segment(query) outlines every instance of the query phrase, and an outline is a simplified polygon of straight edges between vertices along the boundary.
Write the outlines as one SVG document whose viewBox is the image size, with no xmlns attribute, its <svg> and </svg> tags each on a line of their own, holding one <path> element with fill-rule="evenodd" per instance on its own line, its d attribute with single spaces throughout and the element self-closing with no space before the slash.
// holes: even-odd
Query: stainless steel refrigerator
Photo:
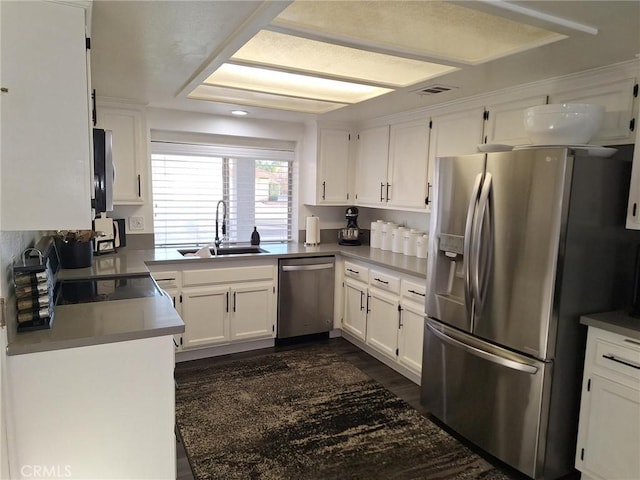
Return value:
<svg viewBox="0 0 640 480">
<path fill-rule="evenodd" d="M 627 244 L 623 226 L 631 163 L 618 157 L 606 158 L 604 149 L 575 149 L 561 147 L 528 149 L 436 159 L 435 198 L 431 217 L 422 377 L 422 402 L 435 417 L 489 453 L 535 479 L 557 478 L 573 469 L 585 332 L 579 321 L 579 314 L 608 310 L 620 302 L 621 279 L 619 270 Z"/>
</svg>

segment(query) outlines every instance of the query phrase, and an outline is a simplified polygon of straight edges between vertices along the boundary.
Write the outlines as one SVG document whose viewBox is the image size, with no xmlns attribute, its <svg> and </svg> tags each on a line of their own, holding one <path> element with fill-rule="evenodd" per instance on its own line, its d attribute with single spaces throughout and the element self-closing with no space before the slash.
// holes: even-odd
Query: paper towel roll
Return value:
<svg viewBox="0 0 640 480">
<path fill-rule="evenodd" d="M 312 216 L 310 217 L 306 217 L 306 236 L 305 245 L 312 246 L 318 245 L 320 242 L 320 238 L 319 217 Z"/>
</svg>

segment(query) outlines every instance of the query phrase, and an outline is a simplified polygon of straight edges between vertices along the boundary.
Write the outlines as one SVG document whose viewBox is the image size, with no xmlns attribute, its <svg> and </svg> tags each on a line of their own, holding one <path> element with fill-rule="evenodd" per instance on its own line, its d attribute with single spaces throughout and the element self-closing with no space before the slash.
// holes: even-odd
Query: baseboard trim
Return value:
<svg viewBox="0 0 640 480">
<path fill-rule="evenodd" d="M 175 357 L 175 362 L 177 363 L 205 358 L 231 354 L 266 348 L 275 347 L 275 339 L 270 338 L 261 340 L 251 341 L 234 344 L 229 344 L 220 346 L 203 348 L 192 350 L 176 352 Z"/>
</svg>

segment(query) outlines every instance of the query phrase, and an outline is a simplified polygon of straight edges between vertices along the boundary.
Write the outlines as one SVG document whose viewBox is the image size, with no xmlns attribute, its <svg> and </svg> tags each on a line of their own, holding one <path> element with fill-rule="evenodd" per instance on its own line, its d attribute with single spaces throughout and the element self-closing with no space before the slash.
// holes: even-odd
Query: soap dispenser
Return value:
<svg viewBox="0 0 640 480">
<path fill-rule="evenodd" d="M 258 231 L 256 226 L 254 226 L 254 229 L 251 235 L 251 242 L 250 240 L 251 245 L 259 245 L 260 243 L 260 235 Z"/>
</svg>

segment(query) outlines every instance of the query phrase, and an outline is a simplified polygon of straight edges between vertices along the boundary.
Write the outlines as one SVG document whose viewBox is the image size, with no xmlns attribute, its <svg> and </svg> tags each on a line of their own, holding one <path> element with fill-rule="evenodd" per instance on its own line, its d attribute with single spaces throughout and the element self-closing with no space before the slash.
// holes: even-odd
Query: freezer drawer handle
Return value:
<svg viewBox="0 0 640 480">
<path fill-rule="evenodd" d="M 626 359 L 622 359 L 612 354 L 608 354 L 606 355 L 602 355 L 605 359 L 631 367 L 640 370 L 640 366 L 636 363 Z"/>
<path fill-rule="evenodd" d="M 326 263 L 324 264 L 300 265 L 282 266 L 282 271 L 311 271 L 316 270 L 329 269 L 334 268 L 334 263 Z"/>
<path fill-rule="evenodd" d="M 536 367 L 505 358 L 466 344 L 443 333 L 427 323 L 426 325 L 431 332 L 439 338 L 444 341 L 465 350 L 469 353 L 502 366 L 534 375 L 539 369 Z"/>
</svg>

